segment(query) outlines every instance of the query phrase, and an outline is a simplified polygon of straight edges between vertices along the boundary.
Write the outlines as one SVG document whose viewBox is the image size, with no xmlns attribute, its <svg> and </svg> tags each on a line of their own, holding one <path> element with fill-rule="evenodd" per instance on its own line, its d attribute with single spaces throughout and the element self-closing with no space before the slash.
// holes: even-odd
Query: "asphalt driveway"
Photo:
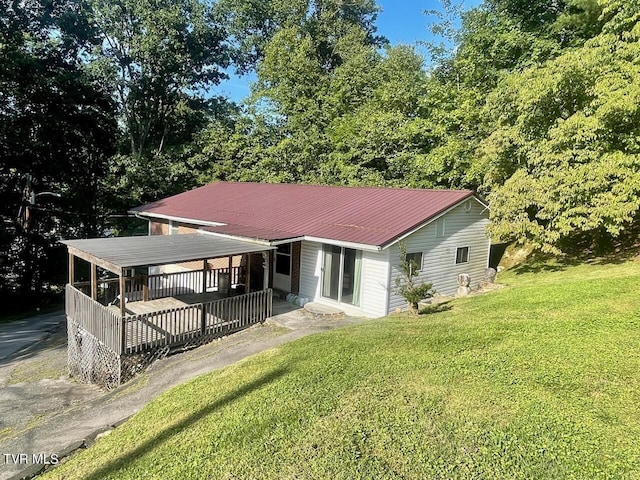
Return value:
<svg viewBox="0 0 640 480">
<path fill-rule="evenodd" d="M 0 324 L 0 365 L 2 365 L 6 359 L 27 348 L 34 346 L 49 335 L 66 327 L 66 320 L 63 312 L 57 312 L 51 314 L 41 315 L 11 322 Z"/>
</svg>

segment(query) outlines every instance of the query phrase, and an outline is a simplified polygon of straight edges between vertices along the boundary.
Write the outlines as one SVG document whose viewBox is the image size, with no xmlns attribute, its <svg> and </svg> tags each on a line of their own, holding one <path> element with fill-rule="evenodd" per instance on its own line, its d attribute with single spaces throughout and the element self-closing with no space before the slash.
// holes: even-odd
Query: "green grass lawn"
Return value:
<svg viewBox="0 0 640 480">
<path fill-rule="evenodd" d="M 113 479 L 174 478 L 273 479 L 430 478 L 640 478 L 640 261 L 604 265 L 556 266 L 538 273 L 507 272 L 498 279 L 509 287 L 486 295 L 453 301 L 450 310 L 418 317 L 394 316 L 298 340 L 182 385 L 157 398 L 133 418 L 64 465 L 51 471 L 46 478 Z"/>
</svg>

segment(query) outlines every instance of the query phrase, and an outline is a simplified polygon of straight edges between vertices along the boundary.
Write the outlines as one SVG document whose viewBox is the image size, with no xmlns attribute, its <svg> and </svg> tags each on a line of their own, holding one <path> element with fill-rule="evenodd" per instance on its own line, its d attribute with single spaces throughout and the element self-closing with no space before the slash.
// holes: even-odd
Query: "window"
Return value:
<svg viewBox="0 0 640 480">
<path fill-rule="evenodd" d="M 288 244 L 282 244 L 277 246 L 275 272 L 282 275 L 290 275 L 291 271 L 291 244 L 287 243 Z"/>
<path fill-rule="evenodd" d="M 169 234 L 171 235 L 178 234 L 179 232 L 179 228 L 178 224 L 172 221 L 170 221 L 169 224 Z"/>
<path fill-rule="evenodd" d="M 442 217 L 436 220 L 436 238 L 441 238 L 445 236 L 445 219 Z"/>
<path fill-rule="evenodd" d="M 470 262 L 469 261 L 469 247 L 458 247 L 456 251 L 456 264 L 461 264 Z"/>
<path fill-rule="evenodd" d="M 406 256 L 406 261 L 409 262 L 413 262 L 417 267 L 417 271 L 420 271 L 422 268 L 422 252 L 418 252 L 416 253 L 407 253 Z"/>
</svg>

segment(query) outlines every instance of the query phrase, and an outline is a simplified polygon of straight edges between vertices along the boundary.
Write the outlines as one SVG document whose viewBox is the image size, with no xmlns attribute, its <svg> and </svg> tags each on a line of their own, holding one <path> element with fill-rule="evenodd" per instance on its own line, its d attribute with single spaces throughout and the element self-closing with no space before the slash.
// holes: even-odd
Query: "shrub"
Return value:
<svg viewBox="0 0 640 480">
<path fill-rule="evenodd" d="M 399 245 L 401 262 L 398 267 L 402 275 L 396 278 L 396 293 L 404 298 L 407 302 L 409 310 L 413 313 L 417 313 L 418 309 L 418 302 L 424 299 L 431 298 L 435 293 L 431 283 L 416 282 L 420 266 L 413 260 L 407 258 L 406 244 L 400 241 Z"/>
</svg>

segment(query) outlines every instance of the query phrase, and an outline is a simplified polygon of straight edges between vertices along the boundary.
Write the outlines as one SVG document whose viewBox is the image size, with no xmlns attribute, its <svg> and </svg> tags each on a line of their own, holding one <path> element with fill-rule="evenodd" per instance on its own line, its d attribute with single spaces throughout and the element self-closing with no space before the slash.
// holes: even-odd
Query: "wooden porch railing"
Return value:
<svg viewBox="0 0 640 480">
<path fill-rule="evenodd" d="M 110 309 L 93 300 L 79 290 L 68 284 L 67 283 L 65 291 L 65 311 L 67 316 L 85 330 L 94 336 L 106 346 L 118 355 L 122 353 L 123 324 L 121 316 Z"/>
<path fill-rule="evenodd" d="M 125 297 L 130 301 L 150 300 L 193 293 L 202 293 L 203 280 L 202 275 L 202 270 L 189 271 L 135 276 L 125 278 Z M 115 301 L 119 293 L 118 278 L 99 280 L 98 301 L 105 306 Z M 208 292 L 219 287 L 221 274 L 228 273 L 228 268 L 206 270 L 206 288 Z M 232 267 L 230 282 L 233 286 L 241 283 L 245 268 L 244 266 Z M 85 294 L 90 296 L 90 282 L 78 282 L 73 285 Z"/>
<path fill-rule="evenodd" d="M 262 322 L 272 315 L 272 290 L 268 289 L 209 302 L 201 303 L 149 313 L 129 316 L 125 318 L 125 332 L 126 340 L 125 351 L 130 354 L 156 347 L 170 346 L 177 346 L 186 343 L 195 338 L 203 336 L 220 336 L 235 332 L 257 323 Z"/>
<path fill-rule="evenodd" d="M 143 314 L 128 315 L 123 318 L 116 311 L 102 305 L 72 286 L 66 285 L 66 315 L 118 355 L 139 352 L 157 347 L 176 346 L 186 343 L 195 338 L 205 336 L 221 336 L 238 331 L 265 320 L 272 315 L 272 290 L 268 289 L 218 300 Z"/>
<path fill-rule="evenodd" d="M 229 273 L 229 268 L 221 268 L 217 269 L 212 269 L 207 271 L 207 288 L 215 288 L 219 287 L 219 278 L 221 273 Z M 236 285 L 240 283 L 244 274 L 245 268 L 244 266 L 233 266 L 231 272 L 231 276 L 230 281 L 232 285 Z"/>
</svg>

